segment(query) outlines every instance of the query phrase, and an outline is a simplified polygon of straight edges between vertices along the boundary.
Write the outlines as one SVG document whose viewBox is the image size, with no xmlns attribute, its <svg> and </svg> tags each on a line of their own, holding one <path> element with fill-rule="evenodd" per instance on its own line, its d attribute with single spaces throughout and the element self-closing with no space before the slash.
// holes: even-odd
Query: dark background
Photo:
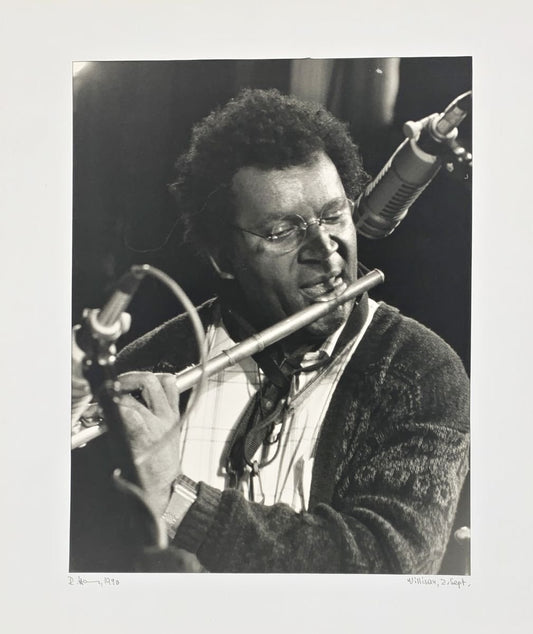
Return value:
<svg viewBox="0 0 533 634">
<path fill-rule="evenodd" d="M 74 78 L 73 221 L 73 268 L 72 321 L 78 323 L 84 307 L 102 307 L 118 278 L 134 263 L 149 263 L 167 272 L 180 284 L 196 305 L 212 295 L 212 274 L 183 242 L 176 220 L 175 206 L 166 186 L 173 178 L 173 163 L 187 145 L 192 125 L 245 87 L 275 87 L 290 93 L 293 64 L 291 60 L 213 60 L 203 61 L 92 62 Z M 433 329 L 457 351 L 469 372 L 470 348 L 471 192 L 467 185 L 441 170 L 391 237 L 376 241 L 359 238 L 359 258 L 367 267 L 383 269 L 387 281 L 370 293 L 376 300 L 384 300 Z M 402 140 L 402 124 L 444 109 L 451 100 L 472 87 L 471 57 L 404 58 L 393 63 L 386 59 L 337 60 L 332 63 L 329 87 L 321 100 L 337 116 L 348 123 L 355 141 L 360 145 L 366 169 L 376 175 Z M 156 281 L 146 278 L 131 305 L 132 329 L 119 343 L 124 344 L 182 310 L 173 297 Z M 399 83 L 390 117 L 383 115 L 383 106 L 394 80 Z M 471 150 L 471 118 L 461 124 L 460 139 Z M 457 519 L 459 526 L 468 522 L 468 495 L 465 491 Z M 452 553 L 444 563 L 443 572 L 457 572 L 458 553 Z M 76 532 L 76 507 L 73 503 L 73 540 Z M 87 563 L 71 563 L 74 569 L 87 569 Z M 78 468 L 73 476 L 83 480 Z"/>
</svg>

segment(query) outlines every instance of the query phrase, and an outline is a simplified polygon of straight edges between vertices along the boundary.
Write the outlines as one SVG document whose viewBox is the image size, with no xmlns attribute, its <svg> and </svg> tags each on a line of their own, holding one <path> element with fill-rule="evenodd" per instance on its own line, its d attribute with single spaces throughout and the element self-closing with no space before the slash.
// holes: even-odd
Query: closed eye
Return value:
<svg viewBox="0 0 533 634">
<path fill-rule="evenodd" d="M 293 236 L 300 230 L 298 226 L 292 225 L 283 225 L 285 226 L 276 227 L 271 231 L 267 237 L 268 240 L 273 241 L 282 240 Z"/>
<path fill-rule="evenodd" d="M 303 219 L 298 216 L 290 216 L 274 224 L 268 234 L 267 239 L 271 241 L 277 241 L 282 240 L 296 236 L 301 231 Z M 305 223 L 303 223 L 304 227 Z"/>
<path fill-rule="evenodd" d="M 336 211 L 329 211 L 322 215 L 320 219 L 322 223 L 332 224 L 336 223 L 340 221 L 344 218 L 346 214 L 341 210 Z"/>
<path fill-rule="evenodd" d="M 351 216 L 352 211 L 351 202 L 349 199 L 345 199 L 341 205 L 335 205 L 329 208 L 325 208 L 320 217 L 320 222 L 327 224 L 335 224 L 341 222 Z"/>
</svg>

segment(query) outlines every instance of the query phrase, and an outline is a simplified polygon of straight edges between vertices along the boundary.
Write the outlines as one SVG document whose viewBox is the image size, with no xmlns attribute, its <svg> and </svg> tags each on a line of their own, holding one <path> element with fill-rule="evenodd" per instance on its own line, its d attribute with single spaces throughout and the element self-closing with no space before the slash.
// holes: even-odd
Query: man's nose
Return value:
<svg viewBox="0 0 533 634">
<path fill-rule="evenodd" d="M 322 226 L 317 222 L 308 225 L 303 245 L 301 249 L 301 254 L 304 258 L 311 259 L 317 259 L 321 260 L 326 259 L 338 249 L 338 244 L 332 239 L 327 227 Z"/>
</svg>

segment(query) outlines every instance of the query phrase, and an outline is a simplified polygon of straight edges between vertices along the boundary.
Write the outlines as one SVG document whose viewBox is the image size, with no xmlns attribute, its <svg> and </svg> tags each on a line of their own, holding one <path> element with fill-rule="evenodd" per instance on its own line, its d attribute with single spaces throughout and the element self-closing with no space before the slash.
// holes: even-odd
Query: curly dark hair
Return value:
<svg viewBox="0 0 533 634">
<path fill-rule="evenodd" d="M 293 97 L 287 96 L 274 89 L 266 90 L 245 89 L 223 107 L 214 111 L 194 127 L 189 149 L 176 162 L 177 180 L 169 186 L 178 204 L 178 208 L 185 225 L 185 236 L 202 252 L 220 246 L 226 240 L 234 201 L 231 188 L 232 178 L 239 169 L 246 166 L 262 169 L 281 169 L 311 162 L 318 151 L 323 151 L 328 155 L 336 167 L 348 197 L 355 200 L 370 178 L 364 170 L 358 148 L 350 138 L 347 125 L 338 120 L 320 105 L 303 102 Z"/>
</svg>

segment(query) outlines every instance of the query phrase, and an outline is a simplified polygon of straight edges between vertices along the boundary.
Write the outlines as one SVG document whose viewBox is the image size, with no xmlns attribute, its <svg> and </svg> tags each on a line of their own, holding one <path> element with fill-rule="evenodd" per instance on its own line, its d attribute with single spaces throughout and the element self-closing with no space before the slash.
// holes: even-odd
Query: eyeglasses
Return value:
<svg viewBox="0 0 533 634">
<path fill-rule="evenodd" d="M 329 228 L 329 234 L 337 228 L 343 228 L 351 218 L 354 210 L 354 202 L 346 197 L 339 204 L 326 206 L 318 217 L 307 220 L 298 214 L 290 215 L 277 222 L 267 234 L 258 233 L 236 225 L 229 225 L 233 228 L 259 237 L 267 241 L 271 250 L 278 255 L 288 253 L 298 248 L 304 243 L 309 227 L 314 226 Z"/>
</svg>

